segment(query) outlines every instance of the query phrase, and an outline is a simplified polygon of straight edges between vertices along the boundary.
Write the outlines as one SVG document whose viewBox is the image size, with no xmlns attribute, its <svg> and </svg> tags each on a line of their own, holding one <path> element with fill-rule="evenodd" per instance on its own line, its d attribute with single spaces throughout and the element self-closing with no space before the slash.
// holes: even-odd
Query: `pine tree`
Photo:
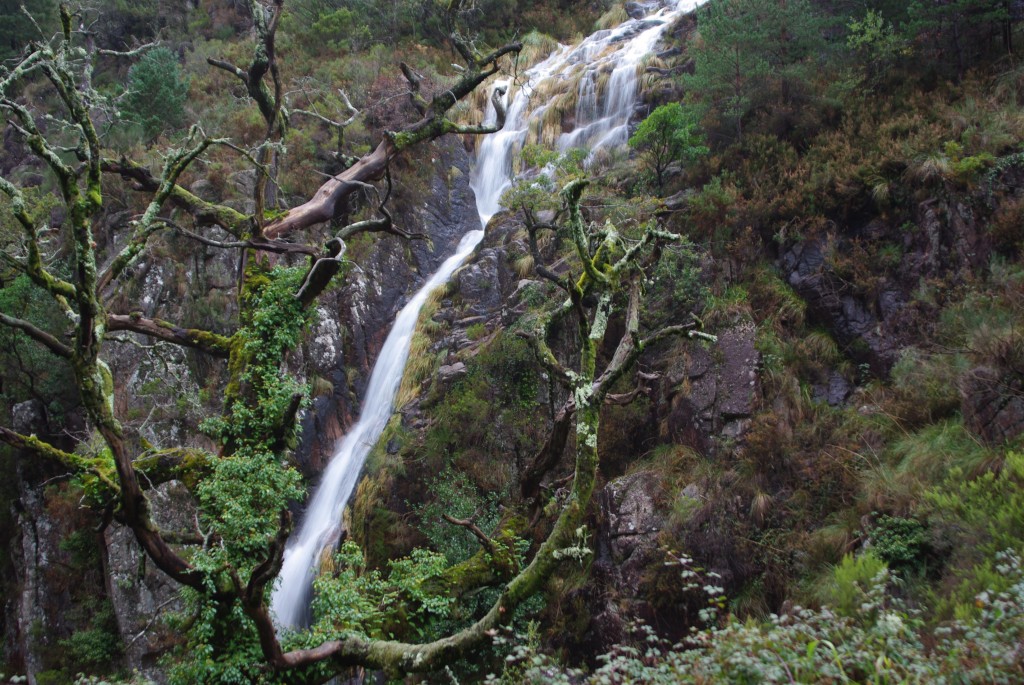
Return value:
<svg viewBox="0 0 1024 685">
<path fill-rule="evenodd" d="M 807 0 L 723 0 L 705 4 L 698 14 L 699 33 L 689 48 L 695 64 L 694 74 L 684 77 L 684 85 L 700 109 L 717 111 L 723 119 L 735 126 L 736 136 L 742 138 L 744 117 L 771 93 L 779 91 L 786 102 L 791 96 L 791 85 L 806 78 L 813 65 L 812 58 L 823 48 L 820 17 Z"/>
<path fill-rule="evenodd" d="M 189 81 L 182 73 L 176 57 L 168 48 L 159 47 L 149 51 L 128 72 L 128 93 L 124 107 L 127 118 L 141 126 L 147 139 L 153 139 L 166 129 L 180 127 L 185 120 L 184 105 L 188 95 Z"/>
</svg>

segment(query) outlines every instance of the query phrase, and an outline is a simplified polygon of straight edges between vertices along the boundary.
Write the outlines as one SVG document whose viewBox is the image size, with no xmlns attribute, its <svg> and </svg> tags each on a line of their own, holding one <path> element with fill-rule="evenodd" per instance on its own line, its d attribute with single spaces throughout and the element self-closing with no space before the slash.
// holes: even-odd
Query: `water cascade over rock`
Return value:
<svg viewBox="0 0 1024 685">
<path fill-rule="evenodd" d="M 552 55 L 526 72 L 518 87 L 503 81 L 491 86 L 509 88 L 505 129 L 483 138 L 478 151 L 472 181 L 482 226 L 499 210 L 502 193 L 512 184 L 513 158 L 526 142 L 546 142 L 563 150 L 579 146 L 594 151 L 624 144 L 639 90 L 639 73 L 643 60 L 677 17 L 697 7 L 699 0 L 684 0 L 663 5 L 657 2 L 630 3 L 643 10 L 643 17 L 630 19 L 614 29 L 598 31 L 575 47 L 560 46 Z M 340 539 L 343 511 L 356 484 L 366 457 L 379 438 L 392 413 L 395 396 L 401 382 L 418 314 L 432 290 L 445 282 L 471 254 L 484 235 L 481 229 L 468 232 L 452 255 L 400 311 L 374 366 L 359 420 L 342 439 L 311 498 L 299 526 L 288 543 L 271 607 L 279 624 L 286 627 L 300 627 L 308 623 L 312 586 L 322 553 Z M 572 100 L 575 128 L 550 141 L 543 138 L 545 119 Z M 491 106 L 484 120 L 494 122 L 496 115 Z"/>
</svg>

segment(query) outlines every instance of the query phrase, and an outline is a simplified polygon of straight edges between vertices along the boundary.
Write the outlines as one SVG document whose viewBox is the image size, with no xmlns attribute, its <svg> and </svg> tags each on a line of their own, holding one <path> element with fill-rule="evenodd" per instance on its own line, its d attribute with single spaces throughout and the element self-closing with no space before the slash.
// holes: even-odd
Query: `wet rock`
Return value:
<svg viewBox="0 0 1024 685">
<path fill-rule="evenodd" d="M 465 300 L 472 302 L 467 312 L 476 315 L 482 315 L 491 313 L 499 309 L 502 303 L 502 294 L 500 290 L 500 263 L 498 251 L 494 249 L 488 248 L 481 251 L 475 260 L 457 273 L 459 289 Z"/>
<path fill-rule="evenodd" d="M 334 392 L 330 395 L 324 395 L 314 398 L 310 407 L 299 414 L 300 433 L 302 437 L 293 453 L 293 459 L 306 478 L 312 478 L 324 469 L 333 453 L 334 446 L 344 434 L 346 426 L 351 424 L 353 419 L 347 410 L 346 400 L 348 396 L 345 374 L 339 369 L 332 373 Z"/>
<path fill-rule="evenodd" d="M 625 10 L 628 16 L 633 19 L 643 19 L 649 12 L 648 5 L 651 3 L 633 2 L 627 2 L 625 5 Z"/>
</svg>

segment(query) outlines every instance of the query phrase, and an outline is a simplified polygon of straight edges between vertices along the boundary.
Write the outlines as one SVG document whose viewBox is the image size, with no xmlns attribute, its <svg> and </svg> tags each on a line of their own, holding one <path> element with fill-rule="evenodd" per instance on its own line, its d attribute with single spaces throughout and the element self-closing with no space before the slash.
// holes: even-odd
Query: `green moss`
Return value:
<svg viewBox="0 0 1024 685">
<path fill-rule="evenodd" d="M 102 206 L 103 202 L 102 197 L 102 189 L 97 185 L 95 186 L 90 186 L 86 196 L 90 205 L 89 209 L 94 212 L 99 210 Z"/>
<path fill-rule="evenodd" d="M 417 140 L 411 133 L 405 132 L 390 132 L 389 136 L 397 150 L 401 151 L 415 144 Z"/>
</svg>

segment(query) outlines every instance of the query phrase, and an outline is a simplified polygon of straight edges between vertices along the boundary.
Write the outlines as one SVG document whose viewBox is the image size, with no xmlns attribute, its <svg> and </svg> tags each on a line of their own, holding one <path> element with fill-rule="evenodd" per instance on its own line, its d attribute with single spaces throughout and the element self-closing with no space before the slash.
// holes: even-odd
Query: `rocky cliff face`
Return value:
<svg viewBox="0 0 1024 685">
<path fill-rule="evenodd" d="M 610 409 L 601 438 L 603 482 L 590 523 L 594 553 L 586 580 L 558 595 L 550 610 L 559 645 L 596 655 L 622 640 L 637 617 L 670 633 L 693 623 L 699 606 L 678 595 L 663 567 L 668 543 L 699 550 L 701 563 L 736 589 L 756 576 L 751 549 L 777 554 L 772 542 L 750 541 L 732 533 L 739 520 L 756 532 L 769 525 L 773 501 L 804 507 L 785 480 L 818 473 L 821 463 L 802 463 L 784 447 L 800 441 L 801 424 L 813 420 L 786 406 L 760 347 L 759 335 L 774 324 L 755 302 L 738 315 L 716 317 L 716 346 L 687 345 L 651 351 L 640 365 L 657 379 L 632 407 Z M 835 343 L 836 354 L 816 372 L 793 381 L 797 401 L 869 415 L 878 409 L 864 398 L 864 380 L 887 377 L 908 346 L 932 339 L 944 289 L 983 276 L 992 255 L 990 236 L 967 198 L 950 191 L 919 202 L 912 226 L 893 226 L 880 217 L 782 245 L 773 257 L 778 279 L 794 291 L 809 321 Z M 406 243 L 390 237 L 351 246 L 361 265 L 322 299 L 308 340 L 289 362 L 294 373 L 313 382 L 314 400 L 302 417 L 303 435 L 295 460 L 314 481 L 353 416 L 392 316 L 418 284 L 477 222 L 464 149 L 453 141 L 429 149 L 430 163 L 395 170 L 400 183 L 395 216 L 404 229 L 428 233 L 430 241 Z M 14 548 L 19 585 L 6 595 L 8 650 L 26 671 L 41 672 L 61 664 L 54 655 L 75 632 L 95 629 L 117 635 L 127 665 L 159 679 L 155 660 L 172 638 L 152 616 L 175 607 L 174 590 L 144 562 L 133 539 L 115 526 L 103 529 L 101 557 L 73 559 L 76 544 L 65 541 L 96 523 L 83 520 L 57 490 L 40 486 L 52 474 L 34 473 L 19 485 L 19 535 Z M 433 495 L 422 486 L 438 475 L 440 457 L 424 447 L 443 407 L 490 344 L 552 293 L 518 263 L 528 252 L 516 216 L 496 216 L 478 250 L 445 290 L 427 320 L 429 370 L 379 449 L 391 470 L 371 467 L 353 502 L 354 534 L 377 560 L 425 541 L 411 523 L 414 506 Z M 218 368 L 187 351 L 159 349 L 156 361 L 133 342 L 113 343 L 118 407 L 138 436 L 158 445 L 203 443 L 195 424 L 217 403 Z M 232 313 L 233 261 L 224 254 L 189 246 L 187 260 L 165 258 L 141 265 L 135 276 L 138 300 L 147 314 L 180 320 Z M 1005 349 L 990 350 L 959 378 L 952 405 L 978 440 L 997 446 L 1024 433 L 1020 354 L 1010 339 Z M 484 493 L 500 490 L 544 434 L 562 397 L 541 381 L 520 401 L 528 420 L 488 425 L 480 430 L 504 449 L 460 464 Z M 97 625 L 74 615 L 70 577 L 53 570 L 67 566 L 84 573 L 90 594 L 110 606 L 112 624 Z M 190 522 L 189 497 L 173 483 L 154 492 L 172 514 L 161 525 L 180 530 Z M 24 405 L 16 411 L 15 428 L 42 434 L 49 430 L 44 406 Z M 451 430 L 471 436 L 476 415 Z M 692 476 L 697 460 L 717 478 Z M 931 303 L 919 295 L 922 287 L 939 291 Z M 764 597 L 783 597 L 766 586 Z M 557 493 L 557 475 L 546 483 Z M 710 267 L 708 280 L 723 277 Z M 544 381 L 539 367 L 529 373 Z"/>
</svg>

